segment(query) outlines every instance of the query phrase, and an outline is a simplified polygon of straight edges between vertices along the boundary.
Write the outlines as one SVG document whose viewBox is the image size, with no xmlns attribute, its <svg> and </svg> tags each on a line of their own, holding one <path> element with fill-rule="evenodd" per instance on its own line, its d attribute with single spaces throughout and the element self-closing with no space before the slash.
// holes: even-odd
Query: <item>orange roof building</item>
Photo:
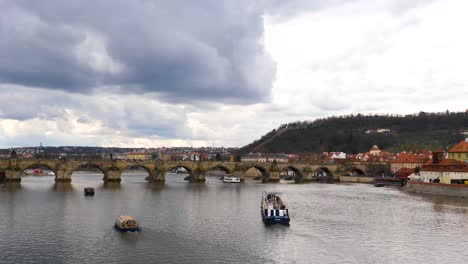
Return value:
<svg viewBox="0 0 468 264">
<path fill-rule="evenodd" d="M 451 148 L 448 152 L 449 159 L 453 159 L 459 161 L 468 162 L 468 138 L 466 138 L 466 139 L 460 142 Z"/>
<path fill-rule="evenodd" d="M 464 162 L 459 161 L 452 159 L 445 159 L 438 162 L 433 161 L 423 166 L 420 171 L 421 178 L 427 180 L 432 181 L 436 179 L 440 180 L 441 183 L 449 184 L 456 183 L 464 182 L 465 180 L 468 181 L 468 164 Z"/>
<path fill-rule="evenodd" d="M 394 159 L 390 160 L 389 159 L 390 166 L 392 173 L 396 173 L 398 171 L 403 168 L 413 169 L 413 171 L 416 167 L 420 167 L 422 166 L 429 161 L 432 157 L 432 153 L 417 154 L 413 153 L 401 152 Z"/>
</svg>

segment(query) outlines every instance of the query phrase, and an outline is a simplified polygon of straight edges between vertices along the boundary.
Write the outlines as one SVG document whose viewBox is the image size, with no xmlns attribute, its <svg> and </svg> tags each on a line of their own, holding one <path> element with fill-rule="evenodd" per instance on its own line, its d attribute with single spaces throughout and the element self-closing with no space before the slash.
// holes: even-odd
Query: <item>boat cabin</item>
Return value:
<svg viewBox="0 0 468 264">
<path fill-rule="evenodd" d="M 131 216 L 125 215 L 120 215 L 122 216 L 118 216 L 115 221 L 115 225 L 114 225 L 116 229 L 123 232 L 130 231 L 132 232 L 137 231 L 141 231 L 141 228 L 139 222 Z"/>
<path fill-rule="evenodd" d="M 85 187 L 87 188 L 84 188 L 84 194 L 87 196 L 93 196 L 94 194 L 94 188 L 89 187 Z"/>
</svg>

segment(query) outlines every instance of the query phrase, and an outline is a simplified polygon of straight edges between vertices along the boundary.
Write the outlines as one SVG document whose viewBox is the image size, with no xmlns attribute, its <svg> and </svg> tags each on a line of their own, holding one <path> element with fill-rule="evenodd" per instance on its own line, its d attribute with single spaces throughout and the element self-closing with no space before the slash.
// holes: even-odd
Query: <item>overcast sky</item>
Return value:
<svg viewBox="0 0 468 264">
<path fill-rule="evenodd" d="M 71 145 L 141 147 L 178 146 L 242 146 L 284 123 L 350 113 L 412 113 L 422 111 L 465 111 L 468 107 L 468 37 L 466 33 L 468 2 L 464 0 L 257 0 L 202 0 L 196 1 L 168 0 L 97 0 L 93 1 L 73 0 L 0 0 L 0 147 L 47 145 Z"/>
</svg>

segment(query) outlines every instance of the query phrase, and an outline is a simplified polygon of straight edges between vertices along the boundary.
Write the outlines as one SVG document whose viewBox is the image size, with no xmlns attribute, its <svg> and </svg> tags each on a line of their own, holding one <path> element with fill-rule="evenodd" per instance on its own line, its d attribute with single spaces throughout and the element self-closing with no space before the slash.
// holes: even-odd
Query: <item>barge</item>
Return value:
<svg viewBox="0 0 468 264">
<path fill-rule="evenodd" d="M 116 218 L 114 226 L 118 231 L 124 232 L 131 231 L 129 232 L 141 231 L 141 228 L 139 222 L 131 216 L 125 215 L 121 215 Z"/>
<path fill-rule="evenodd" d="M 406 185 L 407 181 L 408 180 L 404 178 L 392 177 L 380 177 L 378 178 L 374 178 L 374 186 L 377 187 L 390 186 L 394 186 L 401 187 Z"/>
<path fill-rule="evenodd" d="M 282 200 L 280 196 L 281 194 L 277 192 L 263 192 L 262 197 L 260 209 L 261 215 L 263 220 L 265 224 L 275 224 L 277 223 L 285 225 L 289 225 L 290 219 L 288 210 L 286 206 Z"/>
</svg>

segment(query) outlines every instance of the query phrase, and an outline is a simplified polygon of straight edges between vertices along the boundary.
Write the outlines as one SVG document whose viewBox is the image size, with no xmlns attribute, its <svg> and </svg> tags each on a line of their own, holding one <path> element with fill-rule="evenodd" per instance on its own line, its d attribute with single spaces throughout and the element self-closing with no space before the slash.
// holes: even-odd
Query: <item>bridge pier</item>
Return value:
<svg viewBox="0 0 468 264">
<path fill-rule="evenodd" d="M 161 171 L 152 171 L 148 173 L 150 174 L 149 175 L 148 182 L 153 183 L 164 183 L 165 181 L 165 172 Z"/>
<path fill-rule="evenodd" d="M 190 176 L 189 182 L 194 183 L 204 183 L 206 181 L 205 174 L 206 173 L 192 173 L 191 178 Z"/>
<path fill-rule="evenodd" d="M 64 169 L 62 170 L 58 170 L 56 173 L 55 181 L 58 182 L 71 182 L 71 175 L 72 173 Z"/>
<path fill-rule="evenodd" d="M 21 182 L 21 171 L 8 169 L 6 170 L 5 171 L 5 181 L 8 182 Z"/>
<path fill-rule="evenodd" d="M 267 173 L 269 172 L 262 173 L 262 183 L 276 183 L 280 181 L 280 172 L 278 171 L 270 171 L 272 172 Z M 264 175 L 265 174 L 267 175 Z"/>
<path fill-rule="evenodd" d="M 104 181 L 107 182 L 121 182 L 121 177 L 122 171 L 120 170 L 108 170 L 108 171 L 104 173 Z"/>
<path fill-rule="evenodd" d="M 314 177 L 314 172 L 303 172 L 303 182 L 312 182 Z"/>
<path fill-rule="evenodd" d="M 238 170 L 240 171 L 233 171 L 232 174 L 234 176 L 238 176 L 240 178 L 241 182 L 244 182 L 245 180 L 245 175 L 241 172 L 243 171 Z"/>
</svg>

